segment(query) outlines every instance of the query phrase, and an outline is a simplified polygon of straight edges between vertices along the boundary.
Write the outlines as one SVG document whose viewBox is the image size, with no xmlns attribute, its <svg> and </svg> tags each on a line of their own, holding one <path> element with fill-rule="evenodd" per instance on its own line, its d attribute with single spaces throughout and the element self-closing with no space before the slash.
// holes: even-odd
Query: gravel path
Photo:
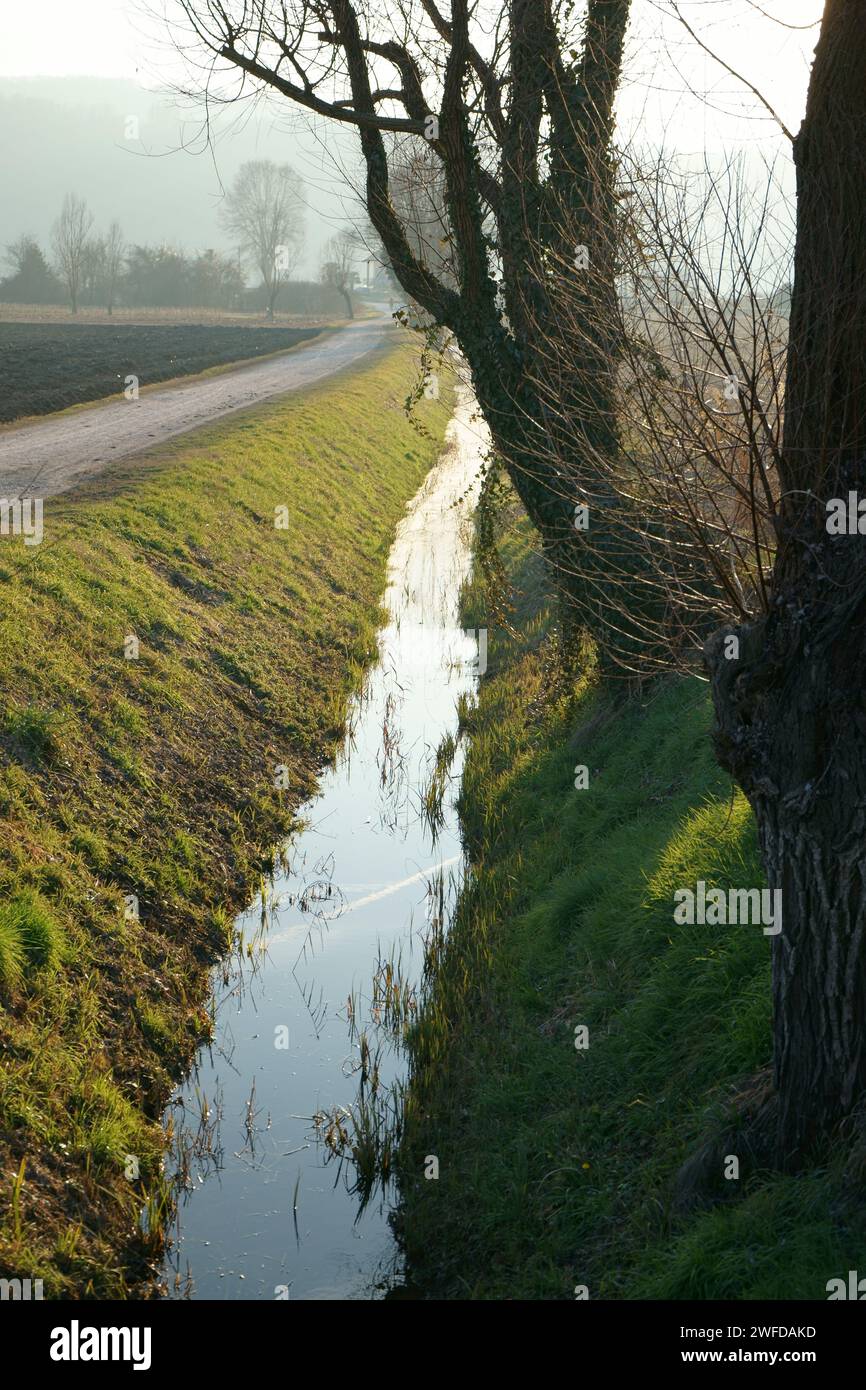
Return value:
<svg viewBox="0 0 866 1390">
<path fill-rule="evenodd" d="M 389 317 L 355 323 L 326 337 L 272 358 L 210 376 L 190 377 L 170 386 L 142 392 L 137 400 L 115 399 L 98 405 L 0 432 L 0 497 L 50 497 L 109 470 L 112 463 L 246 407 L 313 384 L 358 361 L 383 342 L 394 326 Z"/>
</svg>

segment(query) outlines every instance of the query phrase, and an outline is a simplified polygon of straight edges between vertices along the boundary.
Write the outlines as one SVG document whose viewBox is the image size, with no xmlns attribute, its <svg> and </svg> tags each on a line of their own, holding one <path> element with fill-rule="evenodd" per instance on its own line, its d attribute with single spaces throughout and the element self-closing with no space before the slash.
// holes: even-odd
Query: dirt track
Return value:
<svg viewBox="0 0 866 1390">
<path fill-rule="evenodd" d="M 138 400 L 115 399 L 101 404 L 0 432 L 0 495 L 48 498 L 105 472 L 112 463 L 248 406 L 308 386 L 359 360 L 382 342 L 394 326 L 389 318 L 358 322 L 319 341 L 267 360 L 209 376 L 188 378 L 176 384 L 141 393 Z"/>
</svg>

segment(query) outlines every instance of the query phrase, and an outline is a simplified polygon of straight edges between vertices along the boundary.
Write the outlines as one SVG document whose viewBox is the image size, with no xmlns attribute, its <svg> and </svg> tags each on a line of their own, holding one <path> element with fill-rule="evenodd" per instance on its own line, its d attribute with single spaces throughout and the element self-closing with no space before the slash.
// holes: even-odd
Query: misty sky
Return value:
<svg viewBox="0 0 866 1390">
<path fill-rule="evenodd" d="M 245 158 L 266 157 L 293 163 L 307 183 L 308 252 L 297 273 L 315 276 L 325 238 L 354 215 L 351 196 L 343 187 L 340 171 L 355 174 L 360 164 L 353 133 L 304 115 L 273 97 L 241 118 L 226 112 L 216 121 L 214 151 L 207 151 L 196 112 L 176 107 L 156 90 L 183 79 L 183 69 L 158 12 L 176 13 L 172 0 L 155 0 L 151 10 L 144 0 L 41 0 L 37 11 L 22 5 L 6 7 L 0 68 L 1 176 L 7 195 L 0 208 L 0 246 L 30 230 L 45 244 L 64 191 L 85 197 L 102 226 L 117 216 L 129 241 L 163 241 L 193 249 L 214 246 L 230 249 L 216 219 L 221 192 Z M 704 54 L 675 19 L 662 17 L 670 0 L 635 0 L 629 56 L 619 108 L 622 133 L 689 154 L 726 149 L 785 153 L 786 143 L 772 120 L 742 85 Z M 793 29 L 774 24 L 746 0 L 680 0 L 682 14 L 710 47 L 760 89 L 791 130 L 800 123 L 817 28 Z M 758 0 L 759 7 L 793 25 L 806 25 L 820 17 L 821 0 Z M 129 116 L 138 120 L 139 139 L 127 139 Z"/>
</svg>

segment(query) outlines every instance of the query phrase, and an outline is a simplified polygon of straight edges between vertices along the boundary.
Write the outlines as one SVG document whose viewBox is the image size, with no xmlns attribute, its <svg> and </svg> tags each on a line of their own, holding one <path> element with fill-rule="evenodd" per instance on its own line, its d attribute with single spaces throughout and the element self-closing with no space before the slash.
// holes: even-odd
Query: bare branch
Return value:
<svg viewBox="0 0 866 1390">
<path fill-rule="evenodd" d="M 682 14 L 675 0 L 671 0 L 671 8 L 679 21 L 699 47 L 717 62 L 728 74 L 741 83 L 757 98 L 778 125 L 789 141 L 794 142 L 795 137 L 773 107 L 756 86 L 722 59 L 700 38 Z"/>
</svg>

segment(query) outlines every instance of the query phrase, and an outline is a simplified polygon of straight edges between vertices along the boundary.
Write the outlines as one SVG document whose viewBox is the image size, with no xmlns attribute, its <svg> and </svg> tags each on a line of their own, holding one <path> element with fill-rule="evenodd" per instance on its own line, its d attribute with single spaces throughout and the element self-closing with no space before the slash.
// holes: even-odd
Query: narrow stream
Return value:
<svg viewBox="0 0 866 1390">
<path fill-rule="evenodd" d="M 235 927 L 250 948 L 237 951 L 214 971 L 215 1035 L 165 1112 L 175 1136 L 173 1164 L 184 1182 L 163 1273 L 169 1296 L 217 1299 L 367 1299 L 381 1297 L 401 1276 L 387 1217 L 393 1190 L 371 1201 L 361 1213 L 345 1172 L 330 1154 L 312 1117 L 352 1103 L 357 1093 L 358 1044 L 349 1027 L 348 998 L 355 998 L 355 1025 L 369 1014 L 377 964 L 394 957 L 406 979 L 417 982 L 423 960 L 423 938 L 437 881 L 444 883 L 446 906 L 459 884 L 462 856 L 454 805 L 463 759 L 458 745 L 442 810 L 444 821 L 435 837 L 423 812 L 423 799 L 440 741 L 457 730 L 457 697 L 474 688 L 485 648 L 459 626 L 458 593 L 470 567 L 470 517 L 479 461 L 488 444 L 468 393 L 462 390 L 442 456 L 407 510 L 392 548 L 384 603 L 392 619 L 379 635 L 379 659 L 350 710 L 347 736 L 335 765 L 322 776 L 318 795 L 301 811 L 303 826 L 283 848 L 283 867 L 268 894 L 239 918 Z M 381 1063 L 384 1084 L 403 1074 L 400 1052 L 387 1049 Z"/>
</svg>

